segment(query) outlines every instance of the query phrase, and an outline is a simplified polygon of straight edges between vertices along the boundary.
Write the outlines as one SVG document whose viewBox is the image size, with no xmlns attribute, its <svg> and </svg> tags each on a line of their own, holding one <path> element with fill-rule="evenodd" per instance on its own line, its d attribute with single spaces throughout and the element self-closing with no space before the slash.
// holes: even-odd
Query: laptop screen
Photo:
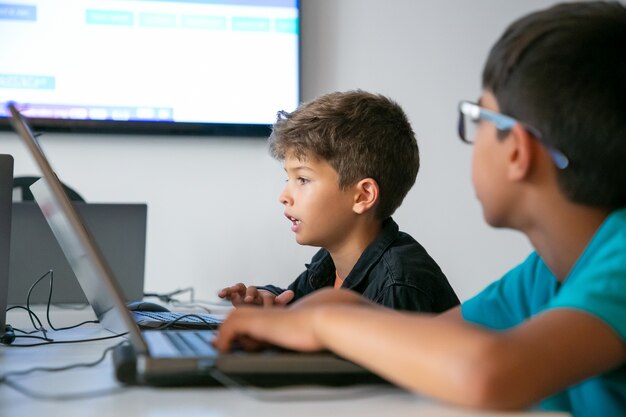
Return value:
<svg viewBox="0 0 626 417">
<path fill-rule="evenodd" d="M 0 340 L 9 344 L 11 340 L 5 338 L 6 326 L 6 313 L 8 294 L 9 266 L 11 226 L 13 169 L 14 162 L 12 155 L 0 155 Z"/>
<path fill-rule="evenodd" d="M 129 333 L 135 349 L 139 352 L 148 350 L 132 317 L 126 307 L 123 294 L 108 265 L 76 210 L 67 196 L 61 183 L 57 177 L 25 118 L 20 113 L 12 102 L 8 107 L 13 127 L 22 139 L 41 170 L 43 177 L 30 187 L 34 197 L 74 272 L 86 297 L 103 327 L 115 333 Z"/>
</svg>

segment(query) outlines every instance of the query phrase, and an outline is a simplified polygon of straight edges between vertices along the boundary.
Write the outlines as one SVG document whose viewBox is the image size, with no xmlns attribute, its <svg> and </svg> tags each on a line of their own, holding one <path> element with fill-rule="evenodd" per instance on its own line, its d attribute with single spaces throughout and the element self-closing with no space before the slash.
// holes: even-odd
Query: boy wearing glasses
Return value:
<svg viewBox="0 0 626 417">
<path fill-rule="evenodd" d="M 532 408 L 569 411 L 575 416 L 623 416 L 626 411 L 626 81 L 626 8 L 619 3 L 585 2 L 561 4 L 529 15 L 513 23 L 492 48 L 483 73 L 483 93 L 478 104 L 461 103 L 460 133 L 464 140 L 474 142 L 472 180 L 487 222 L 496 227 L 511 227 L 526 234 L 536 250 L 526 260 L 460 307 L 435 317 L 393 311 L 372 305 L 349 291 L 316 293 L 287 310 L 251 313 L 244 308 L 233 313 L 222 326 L 216 345 L 226 351 L 235 337 L 242 335 L 306 351 L 329 349 L 376 372 L 399 385 L 439 399 L 466 406 L 499 409 Z"/>
<path fill-rule="evenodd" d="M 217 295 L 229 299 L 236 306 L 249 304 L 267 306 L 288 304 L 322 288 L 344 288 L 357 292 L 373 302 L 399 310 L 441 312 L 458 305 L 459 300 L 439 267 L 422 246 L 406 233 L 400 231 L 391 216 L 414 184 L 419 167 L 419 153 L 416 139 L 408 119 L 399 105 L 386 97 L 361 91 L 350 91 L 327 94 L 301 106 L 292 113 L 279 112 L 270 140 L 270 151 L 275 158 L 284 162 L 288 182 L 279 198 L 284 207 L 284 213 L 299 244 L 321 247 L 303 273 L 285 290 L 272 285 L 257 287 L 238 284 L 224 289 Z"/>
</svg>

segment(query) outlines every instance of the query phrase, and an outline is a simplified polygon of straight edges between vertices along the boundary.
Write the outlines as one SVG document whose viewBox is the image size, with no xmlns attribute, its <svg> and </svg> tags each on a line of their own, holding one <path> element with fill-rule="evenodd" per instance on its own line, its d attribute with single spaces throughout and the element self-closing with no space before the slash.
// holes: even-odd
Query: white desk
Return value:
<svg viewBox="0 0 626 417">
<path fill-rule="evenodd" d="M 187 417 L 204 416 L 307 417 L 356 416 L 360 417 L 449 416 L 458 417 L 481 416 L 565 416 L 557 413 L 508 413 L 465 410 L 437 403 L 393 387 L 320 388 L 316 387 L 264 390 L 265 400 L 260 400 L 241 391 L 223 388 L 171 388 L 123 387 L 115 381 L 110 353 L 104 362 L 92 368 L 75 369 L 56 373 L 37 373 L 12 378 L 17 383 L 35 392 L 51 395 L 105 391 L 101 396 L 85 399 L 60 401 L 38 400 L 26 396 L 5 385 L 0 385 L 0 417 L 38 416 L 150 416 L 183 416 Z M 105 348 L 118 343 L 118 338 L 106 341 L 52 345 L 24 348 L 0 346 L 0 373 L 28 369 L 37 366 L 57 367 L 70 364 L 97 360 Z M 63 327 L 94 318 L 91 310 L 71 311 L 56 308 L 51 311 L 51 321 L 55 327 Z M 50 333 L 51 338 L 63 340 L 101 337 L 111 335 L 96 324 L 89 324 L 76 329 Z M 13 310 L 8 314 L 7 323 L 24 330 L 32 329 L 26 312 Z M 36 343 L 35 339 L 17 339 L 16 343 Z M 45 321 L 45 311 L 38 316 Z"/>
</svg>

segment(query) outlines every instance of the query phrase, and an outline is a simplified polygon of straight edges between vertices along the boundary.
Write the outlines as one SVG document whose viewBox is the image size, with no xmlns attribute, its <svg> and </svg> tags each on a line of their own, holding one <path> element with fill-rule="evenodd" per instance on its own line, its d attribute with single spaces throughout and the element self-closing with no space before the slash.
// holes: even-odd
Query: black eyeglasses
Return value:
<svg viewBox="0 0 626 417">
<path fill-rule="evenodd" d="M 485 120 L 491 123 L 500 131 L 506 131 L 511 129 L 516 124 L 520 124 L 547 149 L 557 168 L 564 169 L 569 166 L 569 160 L 562 152 L 550 145 L 545 143 L 542 139 L 540 132 L 536 129 L 513 118 L 481 107 L 478 104 L 467 101 L 461 101 L 459 104 L 459 111 L 458 132 L 461 140 L 469 144 L 474 144 L 477 123 L 481 120 Z"/>
</svg>

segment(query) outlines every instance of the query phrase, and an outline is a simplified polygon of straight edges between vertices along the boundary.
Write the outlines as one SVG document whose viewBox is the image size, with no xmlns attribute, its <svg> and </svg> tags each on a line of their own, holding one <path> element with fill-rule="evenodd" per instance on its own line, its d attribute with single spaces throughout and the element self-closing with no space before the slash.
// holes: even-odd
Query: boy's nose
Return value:
<svg viewBox="0 0 626 417">
<path fill-rule="evenodd" d="M 284 205 L 291 205 L 293 202 L 292 198 L 291 198 L 287 192 L 286 188 L 285 188 L 280 195 L 279 198 L 280 203 Z"/>
</svg>

